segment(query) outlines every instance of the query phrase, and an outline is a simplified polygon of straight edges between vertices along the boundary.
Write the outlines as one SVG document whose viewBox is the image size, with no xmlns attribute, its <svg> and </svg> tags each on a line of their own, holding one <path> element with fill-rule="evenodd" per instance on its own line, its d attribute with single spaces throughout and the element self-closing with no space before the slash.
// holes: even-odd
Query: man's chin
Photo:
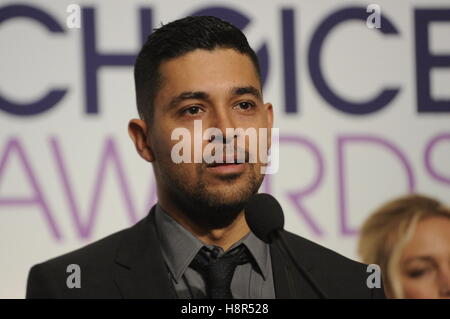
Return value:
<svg viewBox="0 0 450 319">
<path fill-rule="evenodd" d="M 262 180 L 258 180 L 248 172 L 247 173 L 237 174 L 227 174 L 210 177 L 215 180 L 210 179 L 205 181 L 204 193 L 202 197 L 211 199 L 212 202 L 226 206 L 230 206 L 239 205 L 239 203 L 246 203 L 249 199 L 258 190 Z"/>
<path fill-rule="evenodd" d="M 262 178 L 253 173 L 250 165 L 245 171 L 238 174 L 209 174 L 204 172 L 199 172 L 197 182 L 181 174 L 176 178 L 172 178 L 168 175 L 164 182 L 169 182 L 167 189 L 172 195 L 170 196 L 173 200 L 177 201 L 179 206 L 189 219 L 198 224 L 211 229 L 216 229 L 225 227 L 231 223 L 239 214 L 244 208 L 249 199 L 256 193 L 262 183 Z"/>
<path fill-rule="evenodd" d="M 227 189 L 223 187 L 215 191 L 211 190 L 207 192 L 206 197 L 211 205 L 211 206 L 224 207 L 232 207 L 239 206 L 247 202 L 247 196 L 242 196 L 243 193 L 235 190 Z"/>
</svg>

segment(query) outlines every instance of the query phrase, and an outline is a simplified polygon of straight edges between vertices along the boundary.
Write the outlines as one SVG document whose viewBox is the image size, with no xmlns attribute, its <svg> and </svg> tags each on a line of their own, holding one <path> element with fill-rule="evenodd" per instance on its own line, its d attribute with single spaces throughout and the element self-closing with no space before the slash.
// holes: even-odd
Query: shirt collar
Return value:
<svg viewBox="0 0 450 319">
<path fill-rule="evenodd" d="M 155 222 L 162 248 L 162 253 L 168 267 L 168 268 L 177 284 L 187 268 L 203 245 L 203 243 L 177 222 L 157 204 L 155 212 Z"/>
<path fill-rule="evenodd" d="M 269 261 L 270 263 L 269 256 L 270 256 L 269 251 L 269 245 L 268 245 L 254 235 L 255 234 L 251 232 L 247 235 L 237 243 L 235 245 L 237 246 L 239 242 L 242 242 L 248 249 L 252 255 L 265 281 L 268 275 L 267 273 L 269 266 Z"/>
<path fill-rule="evenodd" d="M 176 283 L 178 283 L 186 270 L 201 248 L 205 246 L 212 248 L 210 245 L 206 245 L 172 218 L 159 204 L 156 205 L 155 216 L 156 226 L 162 249 L 162 253 L 168 268 L 172 275 Z M 232 245 L 231 249 L 243 244 L 247 247 L 256 263 L 265 281 L 269 267 L 269 246 L 251 232 Z"/>
</svg>

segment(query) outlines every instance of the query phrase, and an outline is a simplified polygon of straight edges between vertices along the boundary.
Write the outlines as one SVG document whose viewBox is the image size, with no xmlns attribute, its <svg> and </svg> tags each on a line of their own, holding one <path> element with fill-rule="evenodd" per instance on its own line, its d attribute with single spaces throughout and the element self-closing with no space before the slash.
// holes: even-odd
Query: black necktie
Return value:
<svg viewBox="0 0 450 319">
<path fill-rule="evenodd" d="M 230 287 L 235 269 L 238 265 L 244 264 L 250 261 L 248 254 L 247 249 L 244 245 L 241 245 L 228 252 L 224 255 L 218 258 L 214 252 L 209 252 L 208 248 L 204 246 L 195 257 L 190 266 L 201 274 L 205 281 L 207 298 L 216 299 L 231 299 L 233 298 Z"/>
</svg>

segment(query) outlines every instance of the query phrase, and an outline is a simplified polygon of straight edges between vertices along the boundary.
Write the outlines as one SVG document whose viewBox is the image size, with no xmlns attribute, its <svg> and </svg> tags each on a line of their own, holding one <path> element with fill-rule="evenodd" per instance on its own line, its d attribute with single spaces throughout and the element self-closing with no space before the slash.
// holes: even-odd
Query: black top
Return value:
<svg viewBox="0 0 450 319">
<path fill-rule="evenodd" d="M 221 247 L 210 245 L 206 245 L 173 219 L 159 204 L 156 204 L 155 215 L 155 223 L 162 254 L 168 269 L 168 274 L 177 294 L 178 298 L 206 298 L 206 286 L 203 276 L 196 270 L 189 266 L 202 247 L 206 247 L 217 252 L 218 257 L 226 253 Z M 250 253 L 254 262 L 250 262 L 237 266 L 232 277 L 231 287 L 232 295 L 238 299 L 256 299 L 260 298 L 271 299 L 275 297 L 269 246 L 250 232 L 240 240 L 232 245 L 229 250 L 241 245 L 245 245 Z"/>
<path fill-rule="evenodd" d="M 167 271 L 156 232 L 153 207 L 147 217 L 131 227 L 116 233 L 72 252 L 33 266 L 29 274 L 26 294 L 27 298 L 176 298 L 177 296 L 167 275 Z M 366 265 L 353 261 L 335 252 L 284 230 L 283 234 L 296 259 L 316 282 L 329 298 L 384 298 L 383 288 L 367 288 L 366 281 L 369 274 Z M 270 251 L 276 298 L 318 298 L 318 294 L 298 271 L 290 260 L 283 257 L 276 244 L 270 244 Z M 66 282 L 69 275 L 66 268 L 71 264 L 78 264 L 81 270 L 81 288 L 68 288 Z"/>
</svg>

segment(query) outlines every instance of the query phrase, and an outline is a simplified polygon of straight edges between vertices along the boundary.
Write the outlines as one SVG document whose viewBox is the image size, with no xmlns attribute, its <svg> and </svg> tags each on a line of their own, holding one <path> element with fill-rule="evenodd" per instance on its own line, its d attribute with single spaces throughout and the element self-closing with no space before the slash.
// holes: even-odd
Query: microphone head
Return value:
<svg viewBox="0 0 450 319">
<path fill-rule="evenodd" d="M 254 195 L 246 205 L 245 210 L 245 218 L 252 232 L 260 239 L 267 243 L 271 243 L 272 235 L 278 230 L 283 229 L 284 223 L 284 216 L 282 208 L 278 201 L 271 195 L 264 193 L 261 193 Z"/>
</svg>

